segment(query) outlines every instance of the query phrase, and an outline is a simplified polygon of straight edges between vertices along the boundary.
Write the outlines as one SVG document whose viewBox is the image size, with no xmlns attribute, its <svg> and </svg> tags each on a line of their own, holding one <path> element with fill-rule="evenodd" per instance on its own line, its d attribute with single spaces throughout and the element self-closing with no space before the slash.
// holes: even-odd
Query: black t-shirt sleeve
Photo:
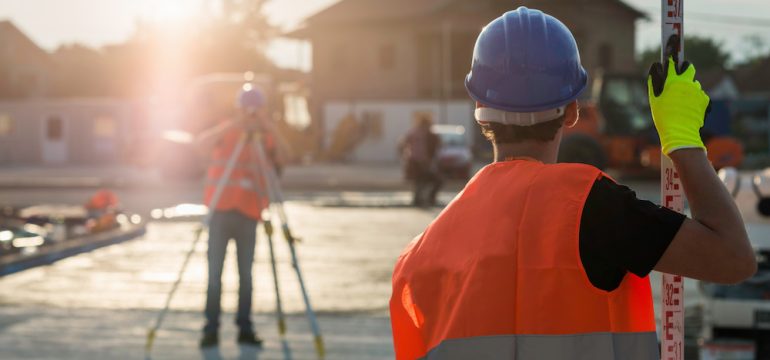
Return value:
<svg viewBox="0 0 770 360">
<path fill-rule="evenodd" d="M 593 285 L 603 290 L 611 291 L 618 287 L 627 271 L 641 277 L 646 275 L 654 268 L 683 223 L 685 216 L 669 209 L 658 206 L 651 202 L 638 199 L 635 192 L 625 186 L 617 184 L 609 179 L 602 177 L 594 183 L 585 203 L 581 219 L 579 240 L 580 256 L 587 275 Z"/>
</svg>

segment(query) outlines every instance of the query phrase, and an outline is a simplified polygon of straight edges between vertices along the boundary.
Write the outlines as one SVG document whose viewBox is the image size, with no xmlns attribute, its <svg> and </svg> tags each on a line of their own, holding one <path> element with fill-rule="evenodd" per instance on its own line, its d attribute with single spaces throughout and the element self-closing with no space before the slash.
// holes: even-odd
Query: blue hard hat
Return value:
<svg viewBox="0 0 770 360">
<path fill-rule="evenodd" d="M 587 83 L 587 73 L 581 64 L 576 41 L 567 27 L 557 19 L 538 10 L 520 7 L 516 10 L 507 12 L 487 25 L 480 34 L 475 45 L 471 71 L 467 76 L 465 82 L 466 89 L 472 98 L 485 106 L 511 112 L 537 112 L 563 106 L 575 100 L 585 88 Z"/>
<path fill-rule="evenodd" d="M 266 102 L 265 97 L 261 90 L 254 87 L 250 84 L 245 84 L 241 90 L 238 95 L 237 102 L 237 107 L 242 109 L 249 110 L 256 110 L 264 107 Z"/>
</svg>

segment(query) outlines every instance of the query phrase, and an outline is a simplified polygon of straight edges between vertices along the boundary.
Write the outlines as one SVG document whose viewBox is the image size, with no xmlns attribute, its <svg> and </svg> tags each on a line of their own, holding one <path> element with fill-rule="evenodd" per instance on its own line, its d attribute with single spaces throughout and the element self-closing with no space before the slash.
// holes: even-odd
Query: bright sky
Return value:
<svg viewBox="0 0 770 360">
<path fill-rule="evenodd" d="M 714 39 L 724 44 L 735 60 L 739 60 L 745 57 L 749 52 L 766 53 L 770 51 L 770 2 L 765 0 L 684 0 L 685 27 L 685 34 L 693 34 Z M 660 6 L 659 1 L 642 0 L 623 0 L 628 4 L 639 10 L 649 14 L 650 20 L 637 22 L 637 49 L 646 49 L 660 44 Z M 764 44 L 764 49 L 758 49 L 752 48 L 746 38 L 755 34 L 760 37 Z"/>
<path fill-rule="evenodd" d="M 165 22 L 178 22 L 206 10 L 216 8 L 217 0 L 0 0 L 0 19 L 10 19 L 35 42 L 42 47 L 52 51 L 62 44 L 76 42 L 98 47 L 107 44 L 123 42 L 133 34 L 137 19 L 155 20 Z M 308 16 L 338 0 L 270 0 L 265 7 L 270 22 L 282 28 L 289 28 Z M 267 53 L 282 66 L 309 68 L 310 47 L 300 42 L 283 40 L 273 43 Z"/>
<path fill-rule="evenodd" d="M 214 4 L 218 0 L 0 0 L 0 19 L 8 18 L 43 48 L 52 50 L 63 43 L 78 42 L 93 46 L 122 42 L 133 34 L 136 19 L 140 18 L 168 22 L 178 21 L 203 11 L 205 3 Z M 765 0 L 686 0 L 685 5 L 685 32 L 710 37 L 722 42 L 740 59 L 746 51 L 754 51 L 744 39 L 750 35 L 758 33 L 770 49 L 770 4 Z M 266 6 L 266 11 L 271 22 L 283 28 L 288 28 L 299 22 L 305 17 L 337 1 L 333 0 L 271 0 Z M 637 49 L 655 46 L 659 41 L 659 1 L 641 0 L 624 0 L 629 4 L 649 14 L 650 21 L 639 21 L 637 28 Z M 282 66 L 309 68 L 310 47 L 291 41 L 275 41 L 267 53 Z M 716 23 L 706 14 L 723 14 Z M 764 26 L 749 26 L 745 23 L 760 23 Z"/>
</svg>

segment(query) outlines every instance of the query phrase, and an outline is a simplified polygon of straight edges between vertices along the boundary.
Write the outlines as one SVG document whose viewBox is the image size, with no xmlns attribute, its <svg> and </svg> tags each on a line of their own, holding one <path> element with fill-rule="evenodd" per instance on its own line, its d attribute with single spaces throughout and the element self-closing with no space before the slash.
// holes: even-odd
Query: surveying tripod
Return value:
<svg viewBox="0 0 770 360">
<path fill-rule="evenodd" d="M 217 184 L 209 205 L 209 210 L 195 234 L 195 238 L 186 256 L 180 269 L 176 280 L 166 299 L 164 308 L 160 311 L 154 324 L 148 331 L 145 349 L 145 360 L 151 360 L 151 353 L 157 331 L 161 326 L 170 306 L 171 301 L 182 280 L 183 275 L 191 257 L 195 250 L 203 232 L 208 226 L 218 203 L 240 156 L 250 142 L 252 152 L 251 157 L 256 163 L 257 174 L 253 174 L 259 178 L 254 181 L 255 191 L 262 194 L 266 193 L 270 202 L 267 211 L 271 216 L 263 217 L 263 226 L 267 237 L 276 296 L 276 311 L 278 328 L 282 343 L 285 358 L 290 360 L 291 356 L 286 338 L 286 328 L 285 315 L 283 311 L 273 241 L 274 228 L 271 221 L 272 215 L 276 216 L 281 223 L 282 232 L 289 246 L 291 257 L 291 263 L 297 276 L 305 306 L 305 310 L 314 338 L 316 352 L 320 360 L 325 358 L 325 350 L 322 337 L 315 314 L 312 308 L 299 265 L 295 247 L 296 238 L 292 235 L 283 205 L 284 199 L 274 167 L 268 162 L 262 143 L 262 133 L 255 130 L 248 130 L 242 135 L 226 163 L 224 171 Z"/>
</svg>

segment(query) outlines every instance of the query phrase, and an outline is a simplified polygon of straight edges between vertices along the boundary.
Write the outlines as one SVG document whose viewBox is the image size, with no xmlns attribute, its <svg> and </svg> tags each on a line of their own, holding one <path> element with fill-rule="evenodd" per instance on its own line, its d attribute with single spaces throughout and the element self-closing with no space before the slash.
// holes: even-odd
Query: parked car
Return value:
<svg viewBox="0 0 770 360">
<path fill-rule="evenodd" d="M 770 251 L 760 251 L 758 258 L 759 269 L 753 277 L 737 285 L 725 285 L 703 282 L 699 282 L 699 289 L 703 297 L 702 301 L 686 308 L 685 330 L 686 343 L 691 343 L 690 353 L 694 355 L 688 358 L 705 360 L 718 359 L 737 359 L 752 358 L 747 356 L 756 354 L 756 359 L 766 359 L 770 354 Z"/>
<path fill-rule="evenodd" d="M 445 178 L 450 179 L 455 179 L 466 180 L 470 178 L 472 166 L 472 154 L 469 140 L 466 135 L 466 130 L 464 126 L 456 125 L 432 125 L 432 131 L 440 137 L 442 145 L 437 154 L 437 161 L 438 169 Z"/>
<path fill-rule="evenodd" d="M 30 253 L 36 251 L 38 247 L 42 246 L 49 242 L 45 237 L 45 232 L 40 228 L 34 225 L 27 224 L 21 227 L 6 225 L 0 226 L 0 256 L 21 253 Z"/>
</svg>

